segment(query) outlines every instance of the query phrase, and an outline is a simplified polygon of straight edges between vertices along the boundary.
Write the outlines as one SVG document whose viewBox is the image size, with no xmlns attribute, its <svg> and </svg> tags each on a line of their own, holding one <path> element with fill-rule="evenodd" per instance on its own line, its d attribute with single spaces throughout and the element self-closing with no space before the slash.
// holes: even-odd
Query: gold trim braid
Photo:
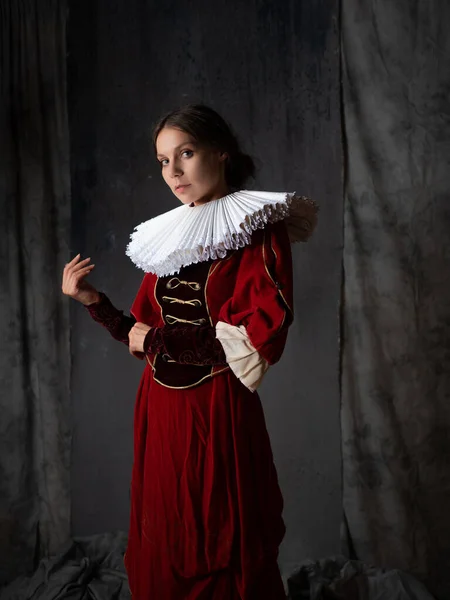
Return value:
<svg viewBox="0 0 450 600">
<path fill-rule="evenodd" d="M 273 284 L 277 290 L 277 292 L 281 297 L 286 308 L 293 314 L 291 309 L 275 280 L 273 278 L 269 270 L 266 259 L 265 245 L 266 241 L 266 230 L 264 230 L 263 239 L 262 250 L 263 260 L 266 272 L 270 279 Z M 278 333 L 282 328 L 286 319 L 286 311 L 285 309 L 282 321 L 278 329 Z M 271 248 L 275 255 L 275 259 L 277 256 L 273 248 L 271 242 Z"/>
</svg>

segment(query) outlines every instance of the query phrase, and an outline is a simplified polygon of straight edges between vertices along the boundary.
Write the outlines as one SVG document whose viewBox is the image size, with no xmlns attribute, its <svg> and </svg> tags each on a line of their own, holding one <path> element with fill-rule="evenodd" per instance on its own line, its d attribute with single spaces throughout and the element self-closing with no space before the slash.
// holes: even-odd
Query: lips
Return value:
<svg viewBox="0 0 450 600">
<path fill-rule="evenodd" d="M 176 191 L 186 188 L 190 186 L 190 184 L 180 184 L 175 187 L 175 191 Z"/>
</svg>

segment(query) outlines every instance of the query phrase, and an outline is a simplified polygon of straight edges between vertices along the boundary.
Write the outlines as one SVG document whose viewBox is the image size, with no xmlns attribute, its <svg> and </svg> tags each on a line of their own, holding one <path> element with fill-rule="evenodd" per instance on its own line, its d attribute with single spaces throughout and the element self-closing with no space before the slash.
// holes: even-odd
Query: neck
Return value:
<svg viewBox="0 0 450 600">
<path fill-rule="evenodd" d="M 219 185 L 215 191 L 200 199 L 194 202 L 194 205 L 197 206 L 211 201 L 219 199 L 225 196 L 230 193 L 229 186 L 224 182 Z"/>
</svg>

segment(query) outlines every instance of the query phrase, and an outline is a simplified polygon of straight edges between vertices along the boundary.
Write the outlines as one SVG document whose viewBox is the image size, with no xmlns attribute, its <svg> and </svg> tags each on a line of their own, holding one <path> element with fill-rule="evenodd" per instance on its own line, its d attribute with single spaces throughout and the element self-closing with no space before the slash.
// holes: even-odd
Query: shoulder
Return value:
<svg viewBox="0 0 450 600">
<path fill-rule="evenodd" d="M 290 248 L 290 242 L 286 224 L 284 219 L 273 224 L 267 224 L 264 228 L 256 230 L 252 235 L 252 239 L 249 245 L 244 247 L 241 251 L 244 255 L 251 255 L 260 254 L 269 251 L 274 248 L 281 246 L 286 248 Z"/>
<path fill-rule="evenodd" d="M 137 297 L 151 293 L 151 291 L 154 287 L 158 278 L 154 273 L 145 273 L 142 277 L 140 285 L 137 293 Z"/>
<path fill-rule="evenodd" d="M 286 224 L 285 220 L 281 220 L 275 223 L 268 223 L 264 228 L 256 230 L 252 235 L 252 240 L 250 246 L 256 246 L 264 244 L 266 240 L 272 237 L 283 238 L 288 239 L 288 233 Z"/>
<path fill-rule="evenodd" d="M 143 286 L 147 288 L 154 286 L 158 279 L 157 275 L 151 272 L 147 272 L 143 274 L 142 285 Z"/>
</svg>

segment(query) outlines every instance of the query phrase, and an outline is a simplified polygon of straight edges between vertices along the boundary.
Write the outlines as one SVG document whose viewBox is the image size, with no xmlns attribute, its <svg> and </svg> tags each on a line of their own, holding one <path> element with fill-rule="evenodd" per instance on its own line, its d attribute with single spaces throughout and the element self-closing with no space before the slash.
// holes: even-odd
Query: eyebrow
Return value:
<svg viewBox="0 0 450 600">
<path fill-rule="evenodd" d="M 185 142 L 181 144 L 174 148 L 174 151 L 176 151 L 180 149 L 182 147 L 187 145 L 194 146 L 198 146 L 198 143 L 194 141 L 190 142 Z M 165 156 L 164 154 L 159 153 L 156 155 L 158 159 L 159 158 Z"/>
</svg>

